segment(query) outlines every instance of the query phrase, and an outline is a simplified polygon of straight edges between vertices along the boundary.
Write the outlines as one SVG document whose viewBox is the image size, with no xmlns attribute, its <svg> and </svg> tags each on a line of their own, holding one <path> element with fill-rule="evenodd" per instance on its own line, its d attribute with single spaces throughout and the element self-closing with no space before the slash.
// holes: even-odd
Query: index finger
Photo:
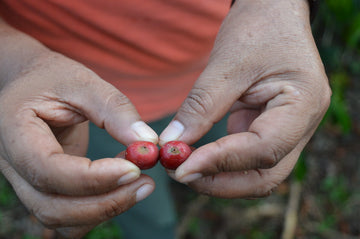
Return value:
<svg viewBox="0 0 360 239">
<path fill-rule="evenodd" d="M 179 181 L 184 182 L 192 181 L 206 175 L 213 175 L 221 172 L 238 171 L 261 168 L 270 168 L 274 166 L 284 157 L 288 154 L 296 147 L 303 148 L 310 138 L 321 118 L 324 112 L 317 112 L 320 116 L 314 116 L 312 111 L 308 108 L 301 95 L 290 86 L 285 93 L 277 96 L 268 102 L 265 111 L 256 118 L 250 125 L 247 131 L 226 136 L 212 143 L 206 145 L 193 152 L 186 162 L 177 169 L 176 173 L 176 177 Z"/>
<path fill-rule="evenodd" d="M 40 191 L 51 193 L 57 193 L 65 195 L 85 195 L 100 194 L 115 189 L 120 185 L 136 179 L 140 176 L 140 170 L 133 164 L 123 159 L 117 158 L 108 158 L 92 161 L 88 158 L 65 154 L 61 146 L 46 123 L 39 118 L 31 111 L 27 111 L 17 116 L 10 122 L 6 122 L 7 127 L 2 127 L 2 147 L 6 149 L 4 157 L 26 181 Z"/>
</svg>

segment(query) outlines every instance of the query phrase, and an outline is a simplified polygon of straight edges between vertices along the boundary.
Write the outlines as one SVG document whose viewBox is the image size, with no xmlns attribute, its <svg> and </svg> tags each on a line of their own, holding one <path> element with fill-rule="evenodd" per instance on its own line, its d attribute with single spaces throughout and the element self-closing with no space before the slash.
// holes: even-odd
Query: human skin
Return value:
<svg viewBox="0 0 360 239">
<path fill-rule="evenodd" d="M 180 182 L 185 182 L 195 190 L 214 196 L 231 198 L 240 197 L 258 197 L 267 195 L 288 176 L 297 160 L 299 154 L 314 132 L 329 105 L 330 93 L 327 79 L 311 33 L 307 0 L 237 0 L 220 29 L 209 63 L 170 125 L 160 137 L 160 144 L 173 140 L 182 140 L 189 144 L 194 143 L 211 128 L 213 124 L 230 111 L 228 126 L 229 135 L 195 150 L 183 165 L 179 167 L 173 176 Z M 149 194 L 154 188 L 154 182 L 143 174 L 132 164 L 120 158 L 106 158 L 92 163 L 83 157 L 87 144 L 87 120 L 91 120 L 97 125 L 106 129 L 115 139 L 126 145 L 141 139 L 157 143 L 157 135 L 144 124 L 127 98 L 84 66 L 52 51 L 25 35 L 0 22 L 0 158 L 0 170 L 12 185 L 23 204 L 46 226 L 55 229 L 65 237 L 74 238 L 82 236 L 96 225 L 126 210 Z"/>
<path fill-rule="evenodd" d="M 80 238 L 95 226 L 127 210 L 141 200 L 147 197 L 154 190 L 154 182 L 150 177 L 140 174 L 139 168 L 125 159 L 117 158 L 104 158 L 92 162 L 84 157 L 88 142 L 88 120 L 105 129 L 116 139 L 125 145 L 142 140 L 150 141 L 156 144 L 158 140 L 157 134 L 141 120 L 134 107 L 124 95 L 83 65 L 48 49 L 30 37 L 15 30 L 0 20 L 0 170 L 11 184 L 19 198 L 29 211 L 39 219 L 46 227 L 53 228 L 63 236 L 69 238 Z"/>
<path fill-rule="evenodd" d="M 222 198 L 252 198 L 267 196 L 290 174 L 301 152 L 313 134 L 326 111 L 329 105 L 331 93 L 326 75 L 311 32 L 308 3 L 304 0 L 237 0 L 220 28 L 208 65 L 196 82 L 188 96 L 172 121 L 160 136 L 160 145 L 172 140 L 180 140 L 190 144 L 194 143 L 229 111 L 228 135 L 195 150 L 186 161 L 174 172 L 170 172 L 170 176 L 179 181 L 188 185 L 198 192 Z"/>
</svg>

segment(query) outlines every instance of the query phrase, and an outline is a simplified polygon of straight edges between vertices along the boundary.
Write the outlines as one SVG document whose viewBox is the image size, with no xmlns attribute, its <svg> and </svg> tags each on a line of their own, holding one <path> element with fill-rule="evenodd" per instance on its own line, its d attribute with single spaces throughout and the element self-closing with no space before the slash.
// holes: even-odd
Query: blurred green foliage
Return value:
<svg viewBox="0 0 360 239">
<path fill-rule="evenodd" d="M 303 181 L 306 176 L 307 172 L 307 167 L 304 155 L 304 153 L 302 153 L 299 158 L 294 168 L 293 173 L 294 176 L 297 181 Z"/>
<path fill-rule="evenodd" d="M 190 235 L 194 238 L 200 237 L 199 236 L 199 235 L 201 232 L 200 227 L 201 229 L 200 223 L 201 225 L 201 221 L 200 218 L 196 217 L 192 217 L 190 220 L 188 227 L 188 231 Z"/>
<path fill-rule="evenodd" d="M 352 124 L 351 122 L 351 118 L 349 114 L 349 109 L 344 95 L 349 83 L 349 75 L 344 71 L 340 72 L 334 72 L 329 75 L 329 79 L 331 80 L 332 94 L 332 98 L 329 109 L 324 119 L 325 120 L 331 121 L 331 123 L 338 125 L 343 133 L 349 133 L 351 129 Z"/>
<path fill-rule="evenodd" d="M 316 42 L 328 76 L 333 93 L 331 104 L 323 122 L 334 125 L 340 129 L 342 133 L 346 133 L 350 132 L 352 126 L 351 121 L 349 104 L 346 100 L 346 92 L 355 80 L 360 80 L 360 0 L 322 0 L 320 6 L 317 16 L 313 24 L 313 31 Z M 319 199 L 322 205 L 325 203 L 329 204 L 328 213 L 320 224 L 320 230 L 325 230 L 328 228 L 334 228 L 336 221 L 335 213 L 338 213 L 338 209 L 345 208 L 351 193 L 346 184 L 344 178 L 332 177 L 325 177 L 321 184 L 318 192 L 325 196 Z M 121 231 L 118 226 L 110 223 L 104 223 L 93 230 L 85 237 L 86 239 L 117 238 L 121 238 Z M 0 208 L 10 207 L 19 202 L 18 201 L 8 182 L 0 174 Z M 236 239 L 249 238 L 263 239 L 276 237 L 270 232 L 264 232 L 260 229 L 255 224 L 248 234 L 237 235 Z M 306 155 L 302 155 L 299 160 L 294 170 L 294 175 L 296 180 L 303 181 L 307 172 Z M 188 229 L 192 237 L 195 237 L 201 233 L 201 218 L 194 217 L 191 221 Z M 220 210 L 231 203 L 231 200 L 211 199 L 211 204 L 214 205 L 214 210 Z M 240 206 L 243 207 L 250 207 L 258 204 L 259 200 L 242 200 Z M 33 239 L 34 237 L 26 234 L 21 238 L 28 239 Z M 2 214 L 0 209 L 0 225 L 1 227 Z M 320 238 L 315 235 L 311 235 L 312 239 Z"/>
<path fill-rule="evenodd" d="M 9 206 L 14 205 L 19 202 L 18 201 L 16 196 L 13 192 L 13 190 L 10 185 L 0 173 L 0 208 Z M 1 221 L 1 216 L 0 219 Z"/>
<path fill-rule="evenodd" d="M 260 228 L 256 227 L 253 228 L 252 227 L 246 235 L 242 234 L 235 237 L 235 239 L 270 239 L 275 238 L 275 235 L 276 233 L 272 231 L 265 231 Z"/>
<path fill-rule="evenodd" d="M 106 222 L 98 226 L 90 232 L 83 238 L 85 239 L 119 239 L 123 238 L 121 230 L 118 225 L 116 225 L 110 222 Z"/>
<path fill-rule="evenodd" d="M 26 234 L 21 238 L 24 239 L 42 239 L 39 237 Z"/>
<path fill-rule="evenodd" d="M 322 182 L 320 190 L 324 192 L 324 193 L 327 197 L 327 201 L 337 207 L 344 207 L 347 201 L 350 196 L 350 191 L 347 186 L 345 177 L 343 176 L 331 176 L 333 177 L 327 176 Z"/>
<path fill-rule="evenodd" d="M 313 24 L 313 33 L 319 49 L 320 54 L 324 63 L 333 93 L 332 98 L 332 102 L 326 115 L 324 121 L 335 125 L 339 127 L 343 133 L 348 133 L 351 129 L 351 118 L 349 112 L 348 103 L 345 98 L 345 92 L 353 80 L 359 80 L 360 70 L 360 0 L 324 0 L 320 6 L 317 17 Z"/>
</svg>

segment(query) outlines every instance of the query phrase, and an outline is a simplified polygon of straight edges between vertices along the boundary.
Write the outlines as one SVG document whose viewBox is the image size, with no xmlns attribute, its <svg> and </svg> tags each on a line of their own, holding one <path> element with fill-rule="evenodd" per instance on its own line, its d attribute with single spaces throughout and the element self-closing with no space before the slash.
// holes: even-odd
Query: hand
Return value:
<svg viewBox="0 0 360 239">
<path fill-rule="evenodd" d="M 134 107 L 124 95 L 84 66 L 61 55 L 48 50 L 44 50 L 19 67 L 20 71 L 7 74 L 12 78 L 2 85 L 0 93 L 0 170 L 12 185 L 18 196 L 30 212 L 36 216 L 45 226 L 55 229 L 65 237 L 74 238 L 81 237 L 95 226 L 127 210 L 137 202 L 148 196 L 154 190 L 154 181 L 148 177 L 140 174 L 140 170 L 130 162 L 119 158 L 108 158 L 92 161 L 83 157 L 87 147 L 87 120 L 93 121 L 97 126 L 102 127 L 121 143 L 128 144 L 137 140 L 148 140 L 157 143 L 157 135 L 140 118 Z"/>
<path fill-rule="evenodd" d="M 331 93 L 326 75 L 311 33 L 307 1 L 303 0 L 256 1 L 250 0 L 237 0 L 223 23 L 214 46 L 208 65 L 197 81 L 173 120 L 160 136 L 160 144 L 172 140 L 181 140 L 191 144 L 195 142 L 209 130 L 209 129 L 229 111 L 228 128 L 229 135 L 196 149 L 185 163 L 178 168 L 173 176 L 176 180 L 185 183 L 197 191 L 214 196 L 228 198 L 249 198 L 266 196 L 289 175 L 295 164 L 300 153 L 313 134 L 328 107 Z"/>
</svg>

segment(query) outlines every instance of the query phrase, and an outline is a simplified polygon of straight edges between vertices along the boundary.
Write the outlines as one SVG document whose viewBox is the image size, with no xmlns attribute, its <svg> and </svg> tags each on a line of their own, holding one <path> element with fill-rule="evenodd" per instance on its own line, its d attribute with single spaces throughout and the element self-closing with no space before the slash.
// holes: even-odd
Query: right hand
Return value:
<svg viewBox="0 0 360 239">
<path fill-rule="evenodd" d="M 138 140 L 146 140 L 157 143 L 158 138 L 155 132 L 143 122 L 134 107 L 126 97 L 116 89 L 84 66 L 62 55 L 46 50 L 21 67 L 21 71 L 17 72 L 0 87 L 0 170 L 11 184 L 20 199 L 30 212 L 36 216 L 46 227 L 55 229 L 63 236 L 70 238 L 77 238 L 84 235 L 95 226 L 127 210 L 139 201 L 147 197 L 154 190 L 154 181 L 145 175 L 140 175 L 140 171 L 135 165 L 121 158 L 105 158 L 91 162 L 88 158 L 83 157 L 87 147 L 87 120 L 91 120 L 98 126 L 103 128 L 118 141 L 126 145 Z"/>
</svg>

